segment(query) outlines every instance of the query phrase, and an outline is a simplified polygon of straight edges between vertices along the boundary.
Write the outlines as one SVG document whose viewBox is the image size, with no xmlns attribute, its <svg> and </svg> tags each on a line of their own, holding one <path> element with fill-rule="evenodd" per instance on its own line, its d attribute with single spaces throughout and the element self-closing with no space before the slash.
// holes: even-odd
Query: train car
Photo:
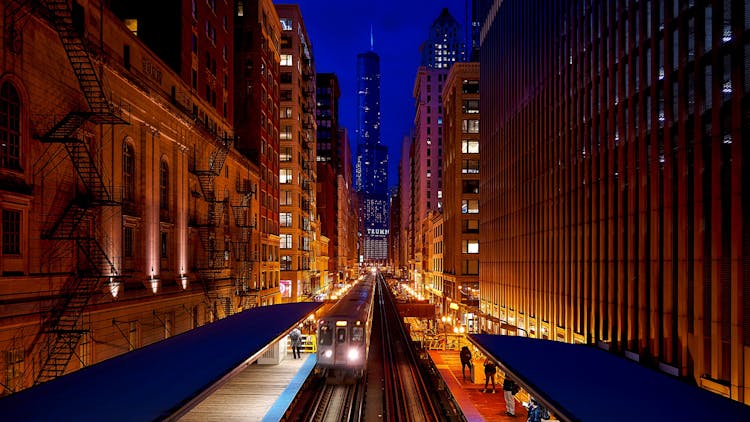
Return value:
<svg viewBox="0 0 750 422">
<path fill-rule="evenodd" d="M 342 297 L 318 323 L 316 374 L 327 376 L 329 382 L 346 382 L 360 379 L 366 370 L 372 324 L 374 294 L 376 284 L 380 274 L 374 271 L 354 286 Z"/>
</svg>

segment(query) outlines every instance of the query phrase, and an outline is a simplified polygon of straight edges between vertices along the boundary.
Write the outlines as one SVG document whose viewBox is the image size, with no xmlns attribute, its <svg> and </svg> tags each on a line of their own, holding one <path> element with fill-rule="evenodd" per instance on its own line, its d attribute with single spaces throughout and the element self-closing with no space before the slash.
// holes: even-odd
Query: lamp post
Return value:
<svg viewBox="0 0 750 422">
<path fill-rule="evenodd" d="M 444 315 L 440 318 L 443 324 L 444 340 L 444 346 L 443 350 L 447 350 L 447 344 L 448 340 L 447 335 L 447 325 L 452 321 L 452 317 L 448 315 Z"/>
</svg>

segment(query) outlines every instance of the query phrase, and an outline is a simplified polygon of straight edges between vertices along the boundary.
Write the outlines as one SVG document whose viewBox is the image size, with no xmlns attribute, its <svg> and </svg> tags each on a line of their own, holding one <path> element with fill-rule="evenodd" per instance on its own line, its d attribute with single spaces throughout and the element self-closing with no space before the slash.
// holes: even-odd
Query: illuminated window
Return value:
<svg viewBox="0 0 750 422">
<path fill-rule="evenodd" d="M 292 235 L 290 234 L 281 234 L 280 237 L 280 249 L 291 249 L 292 247 Z"/>
<path fill-rule="evenodd" d="M 465 119 L 463 120 L 462 121 L 462 132 L 465 133 L 479 133 L 479 120 L 477 119 Z"/>
<path fill-rule="evenodd" d="M 479 172 L 479 160 L 473 160 L 467 159 L 469 160 L 462 160 L 462 173 L 465 174 L 478 174 Z"/>
<path fill-rule="evenodd" d="M 280 20 L 281 26 L 283 31 L 288 31 L 293 29 L 293 22 L 291 18 L 281 18 Z"/>
<path fill-rule="evenodd" d="M 279 154 L 280 162 L 290 162 L 292 159 L 292 148 L 290 147 L 282 147 L 280 150 L 280 156 Z"/>
<path fill-rule="evenodd" d="M 293 65 L 293 61 L 292 56 L 291 54 L 281 54 L 280 57 L 280 65 L 283 66 L 291 66 Z"/>
<path fill-rule="evenodd" d="M 286 127 L 285 125 L 280 133 L 280 140 L 291 140 L 293 139 L 292 130 L 292 126 L 286 125 Z"/>
<path fill-rule="evenodd" d="M 479 252 L 479 241 L 477 240 L 463 240 L 462 243 L 462 253 L 473 254 L 478 254 Z"/>
<path fill-rule="evenodd" d="M 289 212 L 282 212 L 279 214 L 279 218 L 280 226 L 286 228 L 292 227 L 292 214 Z"/>
<path fill-rule="evenodd" d="M 289 271 L 293 269 L 292 266 L 292 257 L 287 255 L 283 255 L 285 256 L 281 256 L 280 262 L 281 268 L 279 268 L 283 271 Z"/>
<path fill-rule="evenodd" d="M 462 153 L 479 153 L 479 141 L 477 140 L 462 140 Z"/>
<path fill-rule="evenodd" d="M 280 183 L 282 184 L 286 184 L 291 183 L 293 179 L 292 170 L 290 169 L 280 169 Z"/>
<path fill-rule="evenodd" d="M 474 214 L 479 213 L 478 200 L 462 200 L 462 204 L 461 211 L 462 214 Z"/>
</svg>

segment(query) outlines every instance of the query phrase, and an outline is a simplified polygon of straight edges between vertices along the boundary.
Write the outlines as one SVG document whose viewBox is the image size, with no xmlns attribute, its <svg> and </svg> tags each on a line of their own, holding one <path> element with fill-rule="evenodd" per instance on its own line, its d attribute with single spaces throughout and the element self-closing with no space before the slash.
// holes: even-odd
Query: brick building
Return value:
<svg viewBox="0 0 750 422">
<path fill-rule="evenodd" d="M 3 17 L 2 70 L 0 80 L 1 131 L 6 141 L 2 150 L 0 196 L 2 253 L 0 257 L 0 335 L 2 394 L 7 394 L 174 335 L 252 306 L 235 283 L 243 266 L 241 257 L 257 243 L 255 231 L 247 232 L 247 222 L 258 215 L 258 200 L 249 193 L 259 182 L 257 167 L 232 147 L 233 130 L 222 109 L 197 92 L 131 32 L 132 28 L 96 1 L 83 1 L 52 10 L 28 9 L 25 2 L 5 2 L 0 7 Z"/>
</svg>

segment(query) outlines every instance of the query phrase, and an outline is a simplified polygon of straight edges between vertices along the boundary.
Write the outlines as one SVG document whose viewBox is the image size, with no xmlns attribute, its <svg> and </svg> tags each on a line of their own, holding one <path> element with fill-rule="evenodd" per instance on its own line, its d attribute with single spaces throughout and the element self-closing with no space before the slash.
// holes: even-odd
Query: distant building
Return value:
<svg viewBox="0 0 750 422">
<path fill-rule="evenodd" d="M 422 57 L 420 65 L 432 69 L 448 69 L 455 62 L 460 62 L 465 60 L 465 53 L 466 49 L 461 24 L 452 16 L 447 8 L 444 8 L 429 29 L 429 34 L 427 39 L 421 46 L 421 53 Z"/>
<path fill-rule="evenodd" d="M 338 132 L 339 155 L 342 159 L 340 172 L 337 176 L 338 217 L 336 221 L 337 229 L 338 247 L 335 252 L 336 267 L 339 281 L 343 281 L 347 279 L 353 279 L 357 277 L 359 250 L 358 252 L 359 214 L 359 207 L 355 190 L 354 191 L 350 143 L 347 130 L 340 127 Z"/>
<path fill-rule="evenodd" d="M 388 235 L 388 166 L 388 149 L 380 140 L 380 65 L 379 56 L 373 51 L 358 54 L 357 61 L 358 95 L 358 137 L 356 171 L 356 187 L 360 200 L 360 215 L 362 232 L 361 253 L 365 261 L 385 261 L 388 257 L 387 239 Z"/>
<path fill-rule="evenodd" d="M 465 13 L 466 21 L 465 25 L 466 35 L 466 61 L 473 62 L 479 62 L 480 44 L 480 36 L 482 20 L 481 13 L 481 3 L 488 0 L 466 0 L 466 9 Z"/>
<path fill-rule="evenodd" d="M 317 169 L 317 191 L 316 198 L 321 234 L 329 239 L 327 255 L 331 257 L 328 274 L 332 276 L 338 272 L 338 262 L 335 258 L 338 253 L 339 244 L 338 231 L 338 221 L 341 217 L 342 210 L 339 209 L 338 190 L 338 180 L 337 175 L 343 170 L 342 162 L 352 159 L 347 156 L 341 156 L 341 150 L 339 146 L 338 106 L 340 91 L 336 75 L 332 73 L 318 73 L 316 77 L 317 153 L 316 163 Z M 329 286 L 334 280 L 324 280 L 324 286 Z"/>
<path fill-rule="evenodd" d="M 704 2 L 649 2 L 496 0 L 482 29 L 481 61 L 482 161 L 480 208 L 481 248 L 480 285 L 482 310 L 507 323 L 506 328 L 534 337 L 600 345 L 670 373 L 679 374 L 702 387 L 750 405 L 748 351 L 750 344 L 750 168 L 750 124 L 750 64 L 748 2 L 740 0 Z M 490 323 L 486 328 L 497 333 L 501 327 Z"/>
</svg>

